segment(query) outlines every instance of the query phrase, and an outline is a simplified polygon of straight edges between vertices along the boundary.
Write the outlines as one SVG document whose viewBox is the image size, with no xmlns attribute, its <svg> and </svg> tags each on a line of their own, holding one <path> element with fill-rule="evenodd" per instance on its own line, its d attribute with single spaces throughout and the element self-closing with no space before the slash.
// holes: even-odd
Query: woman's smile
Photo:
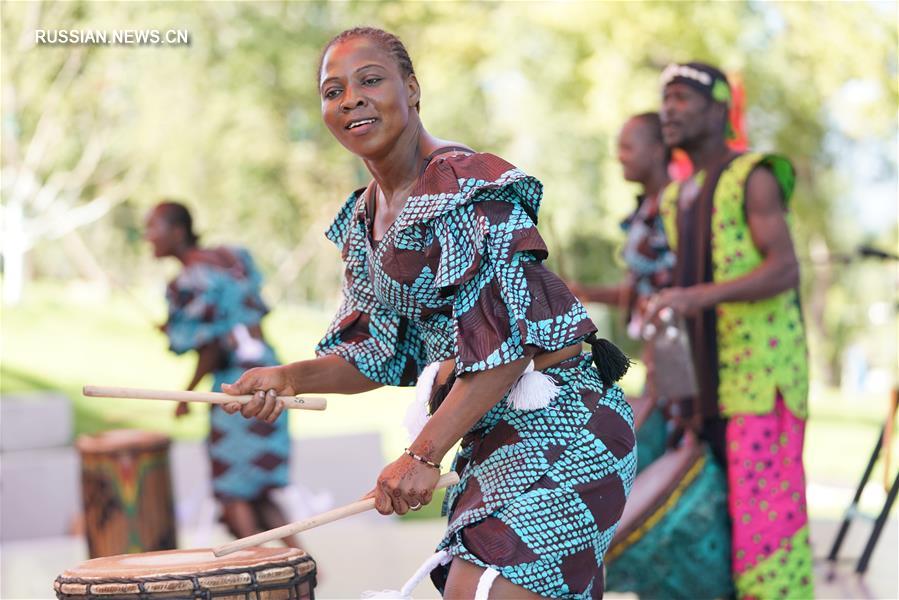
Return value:
<svg viewBox="0 0 899 600">
<path fill-rule="evenodd" d="M 362 136 L 370 132 L 374 127 L 377 121 L 377 119 L 373 117 L 367 118 L 357 118 L 350 121 L 344 128 L 353 132 L 351 133 L 356 136 Z"/>
</svg>

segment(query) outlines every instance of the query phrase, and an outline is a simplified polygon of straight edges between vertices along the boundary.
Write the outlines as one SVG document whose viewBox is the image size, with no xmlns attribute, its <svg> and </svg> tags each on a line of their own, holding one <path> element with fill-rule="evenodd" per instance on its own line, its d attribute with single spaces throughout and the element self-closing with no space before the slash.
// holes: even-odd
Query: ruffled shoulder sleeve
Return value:
<svg viewBox="0 0 899 600">
<path fill-rule="evenodd" d="M 358 213 L 360 207 L 359 204 L 366 188 L 360 188 L 352 193 L 344 202 L 332 223 L 326 231 L 325 236 L 343 252 L 345 251 L 348 239 Z"/>
<path fill-rule="evenodd" d="M 522 358 L 528 354 L 527 348 L 554 351 L 581 340 L 596 330 L 583 307 L 560 279 L 546 268 L 542 261 L 548 256 L 547 248 L 536 226 L 543 188 L 539 181 L 493 155 L 475 154 L 445 161 L 438 172 L 442 179 L 443 188 L 436 187 L 436 201 L 430 208 L 427 223 L 441 247 L 434 284 L 441 295 L 452 299 L 456 346 L 456 373 L 481 371 Z"/>
<path fill-rule="evenodd" d="M 458 208 L 493 198 L 506 198 L 512 196 L 536 224 L 543 191 L 542 182 L 499 157 L 488 153 L 466 153 L 445 157 L 439 156 L 431 162 L 399 217 L 398 227 L 402 229 L 416 222 L 429 222 Z"/>
</svg>

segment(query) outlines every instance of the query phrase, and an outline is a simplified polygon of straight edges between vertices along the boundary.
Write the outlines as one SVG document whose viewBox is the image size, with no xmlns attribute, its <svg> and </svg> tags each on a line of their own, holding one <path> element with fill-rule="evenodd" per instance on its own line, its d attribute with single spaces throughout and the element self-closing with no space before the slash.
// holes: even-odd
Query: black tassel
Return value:
<svg viewBox="0 0 899 600">
<path fill-rule="evenodd" d="M 590 334 L 585 341 L 591 345 L 593 361 L 603 383 L 608 386 L 612 385 L 624 376 L 632 363 L 630 359 L 616 346 L 608 340 L 603 338 L 597 338 L 595 334 Z"/>
</svg>

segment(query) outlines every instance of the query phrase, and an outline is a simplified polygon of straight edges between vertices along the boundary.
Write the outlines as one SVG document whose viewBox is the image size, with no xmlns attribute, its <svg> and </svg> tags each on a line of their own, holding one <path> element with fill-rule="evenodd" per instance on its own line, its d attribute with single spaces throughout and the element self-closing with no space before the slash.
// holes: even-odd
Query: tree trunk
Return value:
<svg viewBox="0 0 899 600">
<path fill-rule="evenodd" d="M 24 213 L 22 204 L 13 199 L 4 209 L 2 253 L 3 263 L 3 304 L 8 305 L 16 305 L 21 301 L 26 277 L 26 270 L 25 259 L 28 249 L 28 243 L 24 230 Z"/>
</svg>

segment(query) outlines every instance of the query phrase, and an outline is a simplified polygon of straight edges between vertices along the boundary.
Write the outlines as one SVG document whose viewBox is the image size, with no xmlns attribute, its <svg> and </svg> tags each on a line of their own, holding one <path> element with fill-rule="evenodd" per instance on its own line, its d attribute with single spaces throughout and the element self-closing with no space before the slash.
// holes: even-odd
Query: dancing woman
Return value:
<svg viewBox="0 0 899 600">
<path fill-rule="evenodd" d="M 363 161 L 374 179 L 349 196 L 326 235 L 341 251 L 345 267 L 344 300 L 313 360 L 250 370 L 225 392 L 256 395 L 248 405 L 228 405 L 228 409 L 272 420 L 280 414 L 276 394 L 319 393 L 360 393 L 385 385 L 419 385 L 419 394 L 427 399 L 430 413 L 408 450 L 382 470 L 372 494 L 381 514 L 403 514 L 429 502 L 446 453 L 461 439 L 454 465 L 462 480 L 447 493 L 448 529 L 439 546 L 449 561 L 430 575 L 445 597 L 474 597 L 479 581 L 491 582 L 493 598 L 589 598 L 603 595 L 603 556 L 619 519 L 633 479 L 636 459 L 631 411 L 615 381 L 626 371 L 627 359 L 609 342 L 595 338 L 595 326 L 565 284 L 542 264 L 548 252 L 536 226 L 543 185 L 501 158 L 436 138 L 426 131 L 418 114 L 421 91 L 406 49 L 397 37 L 378 29 L 358 28 L 343 32 L 325 46 L 320 67 L 319 87 L 323 120 L 337 141 Z M 582 354 L 582 342 L 592 344 L 592 353 Z"/>
<path fill-rule="evenodd" d="M 156 258 L 176 257 L 183 269 L 167 286 L 168 318 L 163 328 L 169 339 L 171 351 L 180 354 L 195 350 L 198 361 L 187 389 L 192 391 L 208 373 L 213 375 L 213 390 L 218 392 L 223 382 L 232 381 L 248 368 L 278 364 L 274 351 L 263 337 L 260 323 L 268 310 L 260 295 L 261 277 L 249 253 L 243 248 L 230 247 L 202 248 L 193 229 L 192 216 L 185 206 L 176 202 L 162 202 L 151 211 L 147 220 L 145 236 L 152 246 Z M 270 497 L 271 489 L 287 486 L 290 445 L 286 414 L 270 422 L 242 419 L 227 413 L 217 405 L 210 408 L 210 434 L 208 445 L 214 495 L 222 506 L 222 520 L 234 536 L 242 537 L 287 523 L 283 513 Z M 177 417 L 187 413 L 188 404 L 181 402 L 176 409 Z M 289 537 L 289 544 L 298 548 L 297 539 Z"/>
</svg>

